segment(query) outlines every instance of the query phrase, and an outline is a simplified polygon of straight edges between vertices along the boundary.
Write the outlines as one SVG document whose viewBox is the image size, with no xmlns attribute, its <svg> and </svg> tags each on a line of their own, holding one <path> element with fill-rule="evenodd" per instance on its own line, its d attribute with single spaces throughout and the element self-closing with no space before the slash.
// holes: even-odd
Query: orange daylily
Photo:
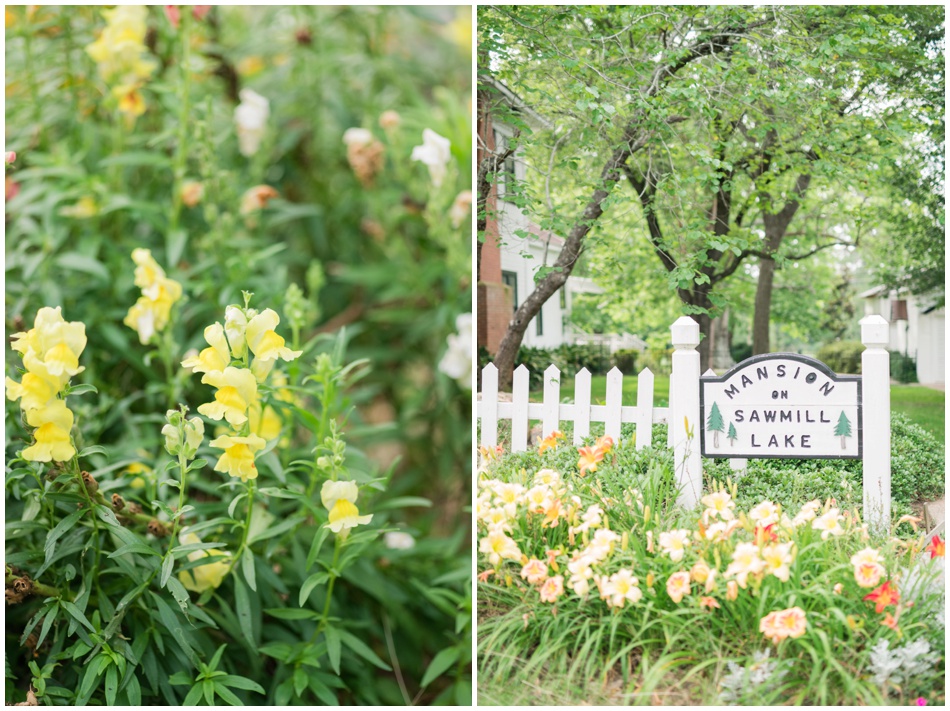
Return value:
<svg viewBox="0 0 950 711">
<path fill-rule="evenodd" d="M 925 550 L 931 552 L 931 558 L 940 557 L 945 557 L 945 541 L 940 538 L 939 535 L 934 535 L 929 545 Z"/>
<path fill-rule="evenodd" d="M 711 608 L 709 609 L 715 608 L 717 609 L 721 607 L 715 598 L 709 596 L 705 596 L 700 599 L 700 607 Z"/>
<path fill-rule="evenodd" d="M 577 449 L 580 456 L 578 463 L 580 476 L 584 476 L 587 471 L 596 471 L 598 463 L 602 461 L 604 457 L 604 451 L 594 447 L 582 447 Z"/>
<path fill-rule="evenodd" d="M 885 617 L 881 624 L 890 628 L 898 632 L 898 626 L 897 621 L 890 613 L 886 613 Z"/>
<path fill-rule="evenodd" d="M 564 439 L 564 434 L 556 429 L 551 434 L 544 438 L 542 440 L 539 447 L 539 455 L 548 449 L 556 449 L 559 439 Z"/>
<path fill-rule="evenodd" d="M 898 605 L 900 598 L 899 593 L 896 587 L 888 580 L 863 598 L 866 601 L 871 601 L 876 603 L 875 611 L 879 613 L 883 612 L 885 608 L 891 605 Z"/>
<path fill-rule="evenodd" d="M 595 449 L 605 454 L 609 453 L 614 445 L 613 439 L 608 435 L 604 435 L 596 440 L 595 445 Z"/>
</svg>

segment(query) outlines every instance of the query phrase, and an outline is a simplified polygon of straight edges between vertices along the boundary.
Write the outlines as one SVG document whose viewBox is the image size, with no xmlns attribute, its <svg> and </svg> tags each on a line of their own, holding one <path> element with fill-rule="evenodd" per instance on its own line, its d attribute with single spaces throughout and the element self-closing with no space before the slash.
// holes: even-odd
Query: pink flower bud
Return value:
<svg viewBox="0 0 950 711">
<path fill-rule="evenodd" d="M 176 29 L 179 27 L 180 19 L 180 11 L 178 6 L 172 5 L 164 5 L 164 11 L 166 16 L 172 26 Z"/>
<path fill-rule="evenodd" d="M 11 151 L 9 152 L 5 152 L 5 164 L 10 165 L 15 162 L 16 158 L 16 153 Z"/>
</svg>

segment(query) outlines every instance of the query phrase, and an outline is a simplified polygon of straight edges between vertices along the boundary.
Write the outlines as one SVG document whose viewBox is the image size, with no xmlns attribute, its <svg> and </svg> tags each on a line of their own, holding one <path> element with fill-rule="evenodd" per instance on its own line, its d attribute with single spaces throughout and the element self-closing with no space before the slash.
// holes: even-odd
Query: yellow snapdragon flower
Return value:
<svg viewBox="0 0 950 711">
<path fill-rule="evenodd" d="M 230 476 L 240 478 L 244 481 L 257 478 L 258 474 L 254 459 L 254 453 L 263 449 L 266 445 L 265 440 L 255 435 L 251 435 L 244 437 L 224 435 L 211 441 L 210 446 L 225 450 L 214 467 L 214 471 L 227 472 Z"/>
<path fill-rule="evenodd" d="M 149 343 L 155 334 L 162 332 L 167 326 L 170 320 L 171 310 L 174 305 L 182 296 L 182 287 L 178 282 L 167 277 L 164 271 L 151 255 L 150 250 L 137 247 L 132 253 L 132 258 L 136 265 L 134 282 L 142 291 L 142 295 L 130 309 L 123 323 L 137 332 L 141 343 L 145 345 Z"/>
<path fill-rule="evenodd" d="M 26 415 L 27 423 L 36 428 L 34 433 L 35 443 L 23 450 L 22 457 L 30 461 L 46 462 L 53 461 L 69 461 L 77 453 L 70 440 L 70 431 L 75 417 L 62 400 L 55 399 L 43 407 L 27 411 Z"/>
<path fill-rule="evenodd" d="M 348 535 L 349 529 L 370 523 L 373 518 L 372 514 L 361 516 L 355 502 L 358 496 L 358 487 L 355 481 L 325 481 L 321 490 L 321 498 L 323 505 L 329 510 L 329 523 L 325 526 L 342 537 Z"/>
<path fill-rule="evenodd" d="M 217 322 L 205 328 L 204 333 L 205 340 L 209 343 L 209 347 L 202 350 L 197 356 L 186 359 L 181 363 L 182 367 L 191 369 L 195 373 L 206 373 L 214 371 L 222 371 L 230 364 L 231 356 L 224 328 L 221 324 Z"/>
<path fill-rule="evenodd" d="M 230 425 L 237 427 L 248 421 L 247 411 L 258 400 L 257 382 L 250 370 L 228 366 L 222 371 L 212 371 L 205 373 L 201 382 L 213 385 L 218 389 L 215 395 L 215 402 L 198 406 L 198 412 L 216 420 L 226 419 Z"/>
<path fill-rule="evenodd" d="M 294 351 L 285 346 L 285 339 L 277 334 L 275 330 L 280 321 L 278 314 L 271 309 L 266 309 L 249 320 L 245 330 L 245 336 L 248 349 L 255 355 L 251 365 L 252 371 L 259 381 L 266 379 L 277 360 L 291 361 L 302 355 L 302 351 Z"/>
<path fill-rule="evenodd" d="M 178 573 L 178 578 L 185 588 L 191 591 L 201 593 L 209 589 L 216 589 L 223 581 L 229 571 L 230 565 L 227 558 L 207 563 Z M 230 553 L 217 549 L 196 550 L 189 552 L 187 556 L 189 561 L 193 562 L 205 558 L 217 556 L 225 556 L 230 557 Z M 180 545 L 188 545 L 202 542 L 200 538 L 183 528 L 179 539 Z"/>
</svg>

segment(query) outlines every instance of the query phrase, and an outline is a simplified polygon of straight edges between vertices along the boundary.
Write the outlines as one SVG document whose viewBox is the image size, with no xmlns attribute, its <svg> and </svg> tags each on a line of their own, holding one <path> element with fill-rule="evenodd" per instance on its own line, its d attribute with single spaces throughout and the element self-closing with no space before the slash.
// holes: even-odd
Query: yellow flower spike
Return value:
<svg viewBox="0 0 950 711">
<path fill-rule="evenodd" d="M 121 85 L 113 88 L 112 92 L 113 96 L 118 99 L 118 111 L 132 117 L 137 117 L 143 115 L 146 110 L 146 105 L 142 94 L 138 91 L 138 87 L 134 85 Z"/>
<path fill-rule="evenodd" d="M 621 549 L 624 553 L 627 550 L 629 541 L 629 532 L 624 531 L 621 538 Z"/>
<path fill-rule="evenodd" d="M 338 499 L 330 511 L 328 518 L 329 522 L 326 527 L 335 533 L 339 534 L 348 532 L 348 529 L 353 528 L 358 525 L 362 525 L 370 523 L 373 517 L 372 514 L 360 516 L 357 506 L 352 502 L 345 499 Z"/>
<path fill-rule="evenodd" d="M 652 589 L 654 585 L 655 577 L 654 573 L 651 570 L 646 577 L 646 586 Z"/>
<path fill-rule="evenodd" d="M 645 505 L 643 511 L 643 521 L 644 525 L 648 524 L 650 520 L 651 516 L 651 509 L 649 505 Z"/>
<path fill-rule="evenodd" d="M 58 383 L 52 382 L 35 373 L 27 372 L 23 375 L 21 384 L 8 377 L 6 379 L 7 398 L 13 401 L 21 400 L 21 408 L 25 411 L 43 407 L 57 396 L 59 388 Z"/>
<path fill-rule="evenodd" d="M 216 420 L 226 419 L 230 425 L 237 427 L 248 421 L 247 412 L 249 407 L 257 401 L 257 381 L 249 370 L 229 366 L 222 371 L 207 372 L 200 382 L 212 385 L 218 389 L 215 395 L 215 402 L 198 406 L 198 412 Z"/>
<path fill-rule="evenodd" d="M 249 320 L 245 332 L 248 347 L 255 356 L 255 360 L 265 362 L 280 359 L 287 361 L 293 360 L 301 355 L 303 351 L 294 351 L 286 347 L 284 338 L 278 335 L 274 330 L 280 321 L 278 314 L 271 309 L 266 309 Z"/>
<path fill-rule="evenodd" d="M 255 435 L 244 437 L 236 437 L 225 435 L 211 441 L 210 446 L 225 450 L 214 467 L 214 471 L 227 472 L 230 476 L 240 478 L 244 481 L 257 478 L 258 472 L 254 460 L 254 453 L 261 450 L 266 446 L 266 442 L 261 438 Z"/>
<path fill-rule="evenodd" d="M 64 462 L 71 459 L 77 453 L 70 440 L 70 432 L 73 422 L 73 414 L 61 400 L 54 400 L 44 407 L 31 410 L 26 413 L 27 422 L 36 429 L 34 433 L 35 443 L 22 451 L 21 456 L 28 461 L 47 462 L 51 461 Z"/>
<path fill-rule="evenodd" d="M 250 425 L 250 431 L 268 441 L 275 439 L 280 436 L 282 429 L 282 422 L 273 408 L 269 406 L 263 407 L 260 402 L 254 402 L 248 410 L 248 417 Z"/>
<path fill-rule="evenodd" d="M 222 371 L 230 365 L 231 357 L 223 325 L 217 322 L 205 328 L 204 333 L 205 340 L 210 346 L 204 349 L 196 356 L 182 361 L 181 366 L 190 369 L 195 373 L 206 373 L 214 371 Z"/>
</svg>

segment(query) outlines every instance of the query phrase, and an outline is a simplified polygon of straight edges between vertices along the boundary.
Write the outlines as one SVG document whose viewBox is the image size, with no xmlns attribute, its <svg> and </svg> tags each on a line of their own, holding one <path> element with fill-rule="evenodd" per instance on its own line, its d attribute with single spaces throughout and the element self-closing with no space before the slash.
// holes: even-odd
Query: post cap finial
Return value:
<svg viewBox="0 0 950 711">
<path fill-rule="evenodd" d="M 700 344 L 700 332 L 699 325 L 695 320 L 688 316 L 682 316 L 671 325 L 671 337 L 672 343 L 675 348 L 694 348 Z"/>
<path fill-rule="evenodd" d="M 861 339 L 864 346 L 885 348 L 889 343 L 889 324 L 880 314 L 872 314 L 864 318 L 859 322 L 861 326 Z"/>
</svg>

